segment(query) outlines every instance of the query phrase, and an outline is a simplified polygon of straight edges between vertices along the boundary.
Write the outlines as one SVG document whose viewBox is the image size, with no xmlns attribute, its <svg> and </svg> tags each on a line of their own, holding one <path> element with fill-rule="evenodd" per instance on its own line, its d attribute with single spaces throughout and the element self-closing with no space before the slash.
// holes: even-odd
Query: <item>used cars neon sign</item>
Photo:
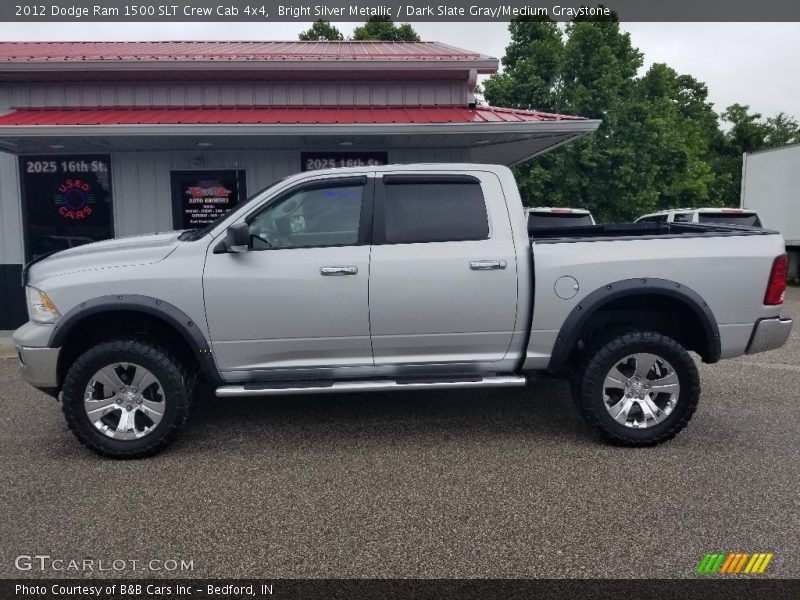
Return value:
<svg viewBox="0 0 800 600">
<path fill-rule="evenodd" d="M 69 179 L 58 186 L 58 192 L 55 197 L 55 203 L 59 206 L 58 211 L 65 219 L 78 220 L 84 219 L 93 213 L 92 205 L 96 201 L 91 186 L 88 182 L 78 179 Z"/>
</svg>

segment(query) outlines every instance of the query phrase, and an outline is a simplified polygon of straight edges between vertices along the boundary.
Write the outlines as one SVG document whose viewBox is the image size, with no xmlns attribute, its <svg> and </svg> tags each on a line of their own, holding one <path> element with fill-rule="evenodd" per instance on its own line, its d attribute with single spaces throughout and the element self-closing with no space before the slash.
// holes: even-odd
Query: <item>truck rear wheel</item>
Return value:
<svg viewBox="0 0 800 600">
<path fill-rule="evenodd" d="M 669 440 L 687 425 L 696 409 L 700 393 L 699 375 L 693 359 L 678 342 L 660 333 L 648 331 L 629 331 L 610 335 L 589 350 L 586 363 L 578 372 L 573 388 L 576 403 L 587 422 L 607 440 L 616 444 L 630 446 L 651 446 Z"/>
<path fill-rule="evenodd" d="M 174 440 L 187 421 L 194 387 L 194 380 L 179 361 L 166 350 L 150 343 L 133 339 L 107 341 L 92 348 L 79 357 L 68 371 L 63 387 L 63 410 L 69 427 L 81 443 L 101 455 L 118 459 L 139 458 L 154 455 Z"/>
</svg>

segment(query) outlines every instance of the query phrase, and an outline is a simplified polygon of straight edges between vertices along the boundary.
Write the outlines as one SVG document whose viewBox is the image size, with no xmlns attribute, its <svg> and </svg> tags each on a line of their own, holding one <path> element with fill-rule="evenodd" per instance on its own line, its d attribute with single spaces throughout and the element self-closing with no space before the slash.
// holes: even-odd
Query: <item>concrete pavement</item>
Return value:
<svg viewBox="0 0 800 600">
<path fill-rule="evenodd" d="M 193 559 L 194 570 L 181 576 L 301 578 L 314 577 L 365 578 L 691 577 L 704 553 L 716 550 L 775 553 L 765 577 L 800 577 L 800 322 L 783 350 L 700 367 L 704 394 L 690 427 L 662 447 L 628 450 L 604 445 L 581 423 L 564 382 L 538 382 L 525 389 L 216 400 L 208 394 L 201 400 L 184 437 L 166 452 L 148 461 L 116 462 L 99 458 L 78 444 L 67 429 L 57 403 L 21 382 L 13 360 L 0 363 L 0 577 L 31 576 L 13 568 L 18 554 L 42 553 L 64 558 Z M 785 312 L 800 320 L 800 289 L 789 290 Z"/>
</svg>

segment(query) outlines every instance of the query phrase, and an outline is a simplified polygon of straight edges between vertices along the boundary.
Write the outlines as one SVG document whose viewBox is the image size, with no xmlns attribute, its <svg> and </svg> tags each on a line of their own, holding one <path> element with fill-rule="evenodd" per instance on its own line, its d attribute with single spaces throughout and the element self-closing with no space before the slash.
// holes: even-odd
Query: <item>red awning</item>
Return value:
<svg viewBox="0 0 800 600">
<path fill-rule="evenodd" d="M 465 107 L 419 106 L 376 106 L 285 106 L 279 107 L 159 107 L 35 108 L 21 108 L 0 116 L 0 126 L 26 126 L 158 125 L 271 124 L 373 124 L 492 123 L 582 121 L 582 117 L 482 106 L 473 109 Z"/>
</svg>

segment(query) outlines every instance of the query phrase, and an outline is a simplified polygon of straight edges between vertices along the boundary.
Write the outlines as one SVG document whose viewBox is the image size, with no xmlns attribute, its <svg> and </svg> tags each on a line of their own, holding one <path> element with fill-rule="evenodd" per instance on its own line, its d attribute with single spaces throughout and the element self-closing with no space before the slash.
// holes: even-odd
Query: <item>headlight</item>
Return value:
<svg viewBox="0 0 800 600">
<path fill-rule="evenodd" d="M 49 297 L 41 290 L 31 287 L 27 287 L 27 294 L 28 312 L 30 320 L 39 323 L 52 323 L 61 315 Z"/>
</svg>

